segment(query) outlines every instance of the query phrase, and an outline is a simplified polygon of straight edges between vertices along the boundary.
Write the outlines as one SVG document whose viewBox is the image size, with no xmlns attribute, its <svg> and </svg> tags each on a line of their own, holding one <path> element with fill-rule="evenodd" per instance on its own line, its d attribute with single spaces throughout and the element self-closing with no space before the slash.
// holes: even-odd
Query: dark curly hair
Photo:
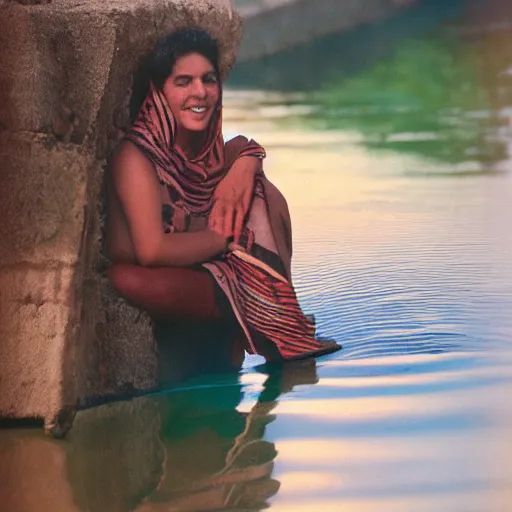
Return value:
<svg viewBox="0 0 512 512">
<path fill-rule="evenodd" d="M 219 75 L 219 51 L 217 43 L 206 31 L 196 28 L 186 28 L 175 31 L 158 41 L 150 62 L 150 77 L 153 83 L 157 88 L 161 89 L 167 78 L 172 74 L 175 63 L 180 58 L 191 53 L 198 53 L 207 59 L 212 65 Z"/>
</svg>

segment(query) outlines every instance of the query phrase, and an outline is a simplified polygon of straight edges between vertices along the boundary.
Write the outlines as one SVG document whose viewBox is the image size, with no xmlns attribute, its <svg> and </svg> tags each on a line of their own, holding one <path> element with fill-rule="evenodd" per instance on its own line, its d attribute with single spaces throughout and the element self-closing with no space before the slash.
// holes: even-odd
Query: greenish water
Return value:
<svg viewBox="0 0 512 512">
<path fill-rule="evenodd" d="M 277 512 L 330 511 L 373 512 L 509 512 L 512 501 L 512 292 L 512 190 L 510 69 L 512 56 L 512 9 L 503 2 L 429 2 L 403 17 L 353 35 L 337 35 L 235 72 L 226 93 L 225 134 L 246 133 L 267 147 L 266 174 L 287 196 L 294 224 L 294 279 L 303 308 L 316 315 L 319 334 L 341 340 L 345 350 L 320 360 L 273 369 L 262 367 L 259 357 L 248 357 L 241 374 L 200 377 L 168 392 L 80 412 L 66 442 L 54 442 L 33 431 L 0 432 L 0 481 L 3 509 L 16 512 L 241 511 L 270 509 Z"/>
<path fill-rule="evenodd" d="M 363 134 L 367 148 L 389 149 L 423 156 L 447 164 L 460 164 L 477 161 L 482 172 L 492 171 L 492 165 L 507 157 L 506 137 L 500 137 L 496 129 L 501 124 L 506 129 L 510 113 L 493 112 L 493 97 L 478 80 L 484 64 L 476 60 L 471 48 L 467 48 L 454 33 L 435 40 L 429 39 L 406 41 L 391 60 L 379 64 L 355 77 L 349 78 L 340 85 L 333 81 L 313 98 L 317 105 L 309 117 L 310 124 L 320 129 L 354 129 Z M 504 81 L 503 99 L 507 101 L 511 96 Z"/>
</svg>

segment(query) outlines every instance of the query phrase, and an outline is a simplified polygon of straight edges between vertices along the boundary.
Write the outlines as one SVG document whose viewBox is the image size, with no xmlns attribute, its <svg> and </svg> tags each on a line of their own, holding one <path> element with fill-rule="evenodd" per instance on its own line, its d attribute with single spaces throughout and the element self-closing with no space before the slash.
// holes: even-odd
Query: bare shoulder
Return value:
<svg viewBox="0 0 512 512">
<path fill-rule="evenodd" d="M 109 170 L 110 176 L 109 180 L 114 191 L 121 200 L 126 201 L 129 196 L 145 194 L 153 197 L 158 189 L 158 180 L 154 165 L 148 157 L 133 143 L 129 141 L 123 141 L 118 148 L 111 161 Z"/>
<path fill-rule="evenodd" d="M 110 162 L 111 172 L 118 175 L 127 172 L 128 170 L 132 172 L 137 169 L 139 169 L 144 172 L 153 171 L 153 164 L 145 154 L 132 142 L 128 140 L 124 140 L 119 146 L 115 152 Z"/>
</svg>

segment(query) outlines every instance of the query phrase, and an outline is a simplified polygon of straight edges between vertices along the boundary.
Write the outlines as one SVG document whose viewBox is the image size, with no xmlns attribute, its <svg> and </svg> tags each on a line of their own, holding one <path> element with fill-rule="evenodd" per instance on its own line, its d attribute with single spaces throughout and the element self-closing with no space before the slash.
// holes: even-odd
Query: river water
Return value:
<svg viewBox="0 0 512 512">
<path fill-rule="evenodd" d="M 512 10 L 502 2 L 433 2 L 374 29 L 374 45 L 358 45 L 356 36 L 339 35 L 234 72 L 225 95 L 225 135 L 245 133 L 267 147 L 266 174 L 287 196 L 294 225 L 294 280 L 303 309 L 315 315 L 320 335 L 340 340 L 345 349 L 321 360 L 267 369 L 258 357 L 248 357 L 241 374 L 201 377 L 165 393 L 80 412 L 67 442 L 54 442 L 35 431 L 2 432 L 2 456 L 16 490 L 3 500 L 8 512 L 70 511 L 79 512 L 259 510 L 269 507 L 276 512 L 386 511 L 505 512 L 512 510 L 512 196 Z M 345 57 L 353 47 L 360 48 L 359 59 Z M 317 60 L 330 69 L 313 73 Z"/>
</svg>

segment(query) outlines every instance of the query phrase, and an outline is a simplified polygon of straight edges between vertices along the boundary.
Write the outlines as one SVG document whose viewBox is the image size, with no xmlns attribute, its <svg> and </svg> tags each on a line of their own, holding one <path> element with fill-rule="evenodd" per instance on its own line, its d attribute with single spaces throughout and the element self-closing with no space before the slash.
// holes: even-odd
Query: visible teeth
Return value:
<svg viewBox="0 0 512 512">
<path fill-rule="evenodd" d="M 204 107 L 192 107 L 191 110 L 195 113 L 202 113 L 206 111 L 206 108 Z"/>
</svg>

